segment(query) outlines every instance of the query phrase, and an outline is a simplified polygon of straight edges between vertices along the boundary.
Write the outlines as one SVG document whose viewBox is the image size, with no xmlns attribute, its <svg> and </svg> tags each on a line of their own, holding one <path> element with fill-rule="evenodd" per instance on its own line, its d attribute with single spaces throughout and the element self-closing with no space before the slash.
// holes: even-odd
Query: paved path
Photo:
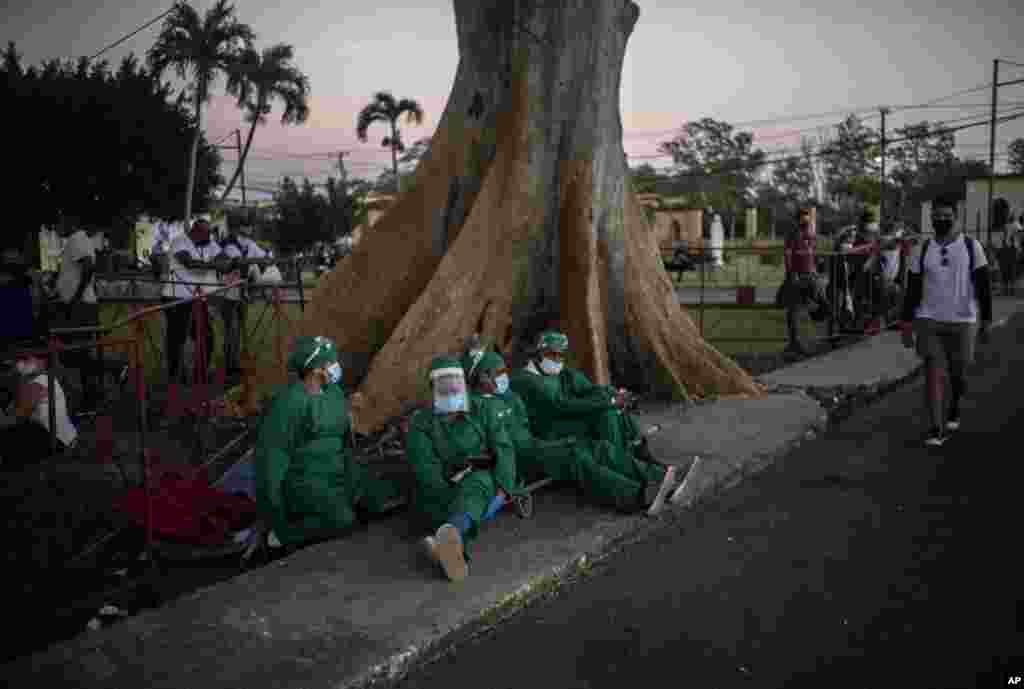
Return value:
<svg viewBox="0 0 1024 689">
<path fill-rule="evenodd" d="M 672 528 L 597 565 L 594 574 L 569 590 L 524 612 L 492 633 L 416 673 L 398 686 L 422 689 L 459 686 L 589 688 L 657 685 L 707 687 L 1006 687 L 1024 673 L 1024 603 L 1017 560 L 1020 473 L 1015 453 L 1024 416 L 1019 391 L 1024 381 L 1024 318 L 997 335 L 992 347 L 982 351 L 963 414 L 965 426 L 943 449 L 924 449 L 920 384 L 907 387 L 857 415 L 821 439 L 804 446 L 714 503 L 680 517 Z"/>
<path fill-rule="evenodd" d="M 533 593 L 571 571 L 581 556 L 598 557 L 637 539 L 659 537 L 665 522 L 641 517 L 626 518 L 579 501 L 570 491 L 545 490 L 536 497 L 536 517 L 524 521 L 505 513 L 486 525 L 475 549 L 471 578 L 461 585 L 449 585 L 418 553 L 414 542 L 420 536 L 402 515 L 380 520 L 352 536 L 308 548 L 274 564 L 189 595 L 98 632 L 84 635 L 0 668 L 0 677 L 31 678 L 48 687 L 276 687 L 341 687 L 357 685 L 371 677 L 388 678 L 477 629 L 496 608 Z M 676 406 L 653 408 L 639 418 L 644 424 L 661 427 L 651 438 L 656 454 L 687 467 L 695 454 L 704 458 L 693 478 L 697 496 L 708 495 L 760 470 L 823 427 L 823 410 L 802 391 L 789 391 L 756 400 L 720 400 L 684 408 Z M 685 565 L 671 572 L 674 578 L 708 557 L 699 547 L 679 556 Z M 889 359 L 897 345 L 872 337 L 875 363 Z M 836 459 L 827 448 L 813 455 L 823 461 Z M 905 404 L 901 439 L 910 432 Z"/>
<path fill-rule="evenodd" d="M 737 304 L 737 291 L 735 287 L 730 288 L 712 287 L 705 287 L 703 301 L 707 305 L 732 304 Z M 701 288 L 677 287 L 676 291 L 680 304 L 693 305 L 701 303 Z M 757 304 L 774 304 L 776 288 L 762 287 L 758 286 L 755 291 L 755 299 Z"/>
</svg>

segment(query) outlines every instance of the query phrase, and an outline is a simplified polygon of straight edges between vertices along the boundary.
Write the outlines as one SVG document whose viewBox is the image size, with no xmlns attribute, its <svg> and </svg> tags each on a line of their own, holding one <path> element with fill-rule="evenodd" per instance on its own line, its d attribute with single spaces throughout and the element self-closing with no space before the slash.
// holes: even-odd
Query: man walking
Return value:
<svg viewBox="0 0 1024 689">
<path fill-rule="evenodd" d="M 931 429 L 925 443 L 930 446 L 941 446 L 947 438 L 947 433 L 960 427 L 960 401 L 966 390 L 965 369 L 972 362 L 976 336 L 986 343 L 992 316 L 992 301 L 989 271 L 984 250 L 978 241 L 962 234 L 956 227 L 958 201 L 940 197 L 932 203 L 931 219 L 936 237 L 926 240 L 912 252 L 909 260 L 907 292 L 902 313 L 903 344 L 909 348 L 915 347 L 924 361 L 926 376 L 926 405 L 930 415 Z M 946 384 L 947 371 L 950 385 L 947 405 Z"/>
<path fill-rule="evenodd" d="M 816 236 L 809 210 L 803 209 L 799 215 L 797 231 L 786 239 L 784 251 L 785 283 L 783 287 L 783 304 L 786 310 L 787 345 L 786 353 L 804 355 L 808 352 L 801 342 L 799 332 L 799 322 L 801 314 L 811 305 L 821 309 L 821 286 L 816 264 Z"/>
</svg>

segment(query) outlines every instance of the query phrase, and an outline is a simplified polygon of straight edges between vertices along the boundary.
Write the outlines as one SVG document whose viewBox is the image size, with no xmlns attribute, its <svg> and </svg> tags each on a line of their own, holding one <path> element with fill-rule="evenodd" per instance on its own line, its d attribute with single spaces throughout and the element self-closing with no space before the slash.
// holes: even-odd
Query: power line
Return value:
<svg viewBox="0 0 1024 689">
<path fill-rule="evenodd" d="M 773 159 L 767 159 L 751 164 L 741 165 L 731 169 L 713 173 L 697 172 L 678 172 L 675 177 L 702 177 L 706 178 L 752 171 L 764 166 L 777 164 L 785 161 L 786 157 Z M 929 136 L 939 135 L 959 131 L 970 128 L 990 125 L 990 120 L 985 120 L 929 132 Z M 1024 118 L 1024 110 L 998 119 L 996 120 L 1000 123 Z M 825 157 L 834 154 L 825 147 L 824 149 L 807 155 L 808 159 Z M 886 142 L 892 144 L 911 140 L 919 137 L 903 137 Z"/>
<path fill-rule="evenodd" d="M 143 25 L 137 29 L 115 42 L 104 48 L 89 58 L 89 61 L 94 60 L 101 55 L 126 41 L 168 15 L 174 8 L 173 6 L 159 16 Z"/>
</svg>

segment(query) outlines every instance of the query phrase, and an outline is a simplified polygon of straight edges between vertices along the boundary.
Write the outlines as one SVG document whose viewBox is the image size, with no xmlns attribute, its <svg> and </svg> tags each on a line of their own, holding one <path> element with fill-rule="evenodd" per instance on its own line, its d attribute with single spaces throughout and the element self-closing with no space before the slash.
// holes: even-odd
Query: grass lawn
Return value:
<svg viewBox="0 0 1024 689">
<path fill-rule="evenodd" d="M 784 275 L 783 258 L 783 243 L 779 241 L 758 240 L 755 245 L 748 241 L 725 241 L 724 252 L 725 265 L 720 268 L 704 267 L 704 286 L 711 288 L 732 288 L 742 285 L 750 285 L 775 288 L 782 283 Z M 696 270 L 683 273 L 669 273 L 676 286 L 687 287 L 700 287 L 702 279 L 700 265 Z M 819 239 L 817 245 L 818 256 L 822 256 L 831 251 L 831 239 Z M 670 252 L 664 251 L 662 255 L 665 259 L 670 257 Z"/>
<path fill-rule="evenodd" d="M 703 328 L 704 338 L 722 352 L 728 355 L 743 354 L 760 354 L 777 352 L 785 347 L 786 332 L 784 310 L 760 307 L 747 309 L 739 308 L 722 308 L 710 306 L 703 310 Z M 807 342 L 812 338 L 824 336 L 827 332 L 827 323 L 818 324 L 805 317 L 800 322 L 801 337 Z M 687 311 L 699 329 L 701 320 L 701 309 L 690 306 Z"/>
<path fill-rule="evenodd" d="M 247 305 L 246 330 L 248 337 L 247 348 L 256 360 L 260 368 L 273 365 L 274 357 L 274 343 L 279 323 L 272 308 L 263 301 Z M 144 345 L 143 356 L 147 382 L 154 383 L 164 379 L 164 316 L 158 313 L 144 317 Z M 214 306 L 211 316 L 214 333 L 214 348 L 211 365 L 215 369 L 223 366 L 223 325 Z M 102 325 L 110 325 L 127 317 L 130 313 L 130 304 L 102 304 L 100 318 Z M 285 303 L 284 312 L 293 323 L 302 315 L 299 304 Z M 114 338 L 125 338 L 134 336 L 134 324 L 115 329 L 110 336 Z M 287 337 L 287 325 L 281 323 L 281 332 Z"/>
</svg>

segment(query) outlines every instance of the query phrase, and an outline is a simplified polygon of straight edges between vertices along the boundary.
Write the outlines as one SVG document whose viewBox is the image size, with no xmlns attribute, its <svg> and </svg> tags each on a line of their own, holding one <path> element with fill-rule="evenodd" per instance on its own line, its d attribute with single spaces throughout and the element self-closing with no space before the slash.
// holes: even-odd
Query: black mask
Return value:
<svg viewBox="0 0 1024 689">
<path fill-rule="evenodd" d="M 943 236 L 948 235 L 951 231 L 953 227 L 953 221 L 949 219 L 937 219 L 932 221 L 932 225 L 936 235 Z"/>
</svg>

